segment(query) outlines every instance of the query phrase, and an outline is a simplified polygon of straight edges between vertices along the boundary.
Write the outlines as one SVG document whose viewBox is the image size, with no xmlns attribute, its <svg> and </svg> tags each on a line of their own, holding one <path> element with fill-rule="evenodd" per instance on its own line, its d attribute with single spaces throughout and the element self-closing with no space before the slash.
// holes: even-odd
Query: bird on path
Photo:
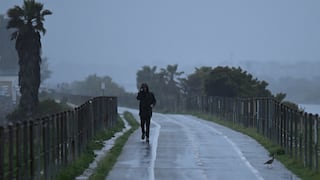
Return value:
<svg viewBox="0 0 320 180">
<path fill-rule="evenodd" d="M 272 168 L 272 164 L 274 160 L 274 155 L 272 155 L 272 158 L 266 161 L 264 164 L 267 164 L 269 168 Z"/>
</svg>

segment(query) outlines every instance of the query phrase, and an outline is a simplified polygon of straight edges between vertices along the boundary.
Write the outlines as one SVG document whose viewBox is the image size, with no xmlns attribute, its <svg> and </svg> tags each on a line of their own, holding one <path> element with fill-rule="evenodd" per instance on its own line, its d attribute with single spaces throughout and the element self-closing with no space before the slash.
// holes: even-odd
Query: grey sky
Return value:
<svg viewBox="0 0 320 180">
<path fill-rule="evenodd" d="M 90 74 L 108 75 L 117 83 L 130 91 L 135 91 L 136 73 L 144 65 L 156 65 L 160 68 L 164 68 L 169 64 L 179 64 L 179 70 L 189 74 L 194 71 L 194 67 L 224 65 L 240 65 L 244 62 L 296 62 L 301 61 L 320 62 L 320 56 L 320 0 L 314 0 L 89 0 L 69 0 L 65 1 L 41 0 L 45 7 L 53 12 L 52 16 L 47 16 L 45 24 L 48 33 L 42 38 L 43 50 L 43 56 L 48 57 L 50 70 L 54 71 L 51 78 L 46 83 L 67 82 L 74 80 L 80 80 Z M 21 5 L 23 0 L 0 0 L 0 14 L 5 14 L 7 10 L 15 5 Z"/>
</svg>

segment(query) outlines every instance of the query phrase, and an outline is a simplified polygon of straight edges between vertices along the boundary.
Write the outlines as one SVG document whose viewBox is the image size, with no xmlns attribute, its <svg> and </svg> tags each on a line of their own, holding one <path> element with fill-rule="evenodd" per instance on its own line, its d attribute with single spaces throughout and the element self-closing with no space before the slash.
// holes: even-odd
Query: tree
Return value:
<svg viewBox="0 0 320 180">
<path fill-rule="evenodd" d="M 161 81 L 158 81 L 163 83 L 159 84 L 162 86 L 161 91 L 158 96 L 160 97 L 167 108 L 174 111 L 177 108 L 181 93 L 182 93 L 181 88 L 181 86 L 178 81 L 180 79 L 179 77 L 185 72 L 178 72 L 178 65 L 176 64 L 174 65 L 167 65 L 166 69 L 162 68 L 161 69 L 159 75 L 160 78 L 161 76 Z"/>
<path fill-rule="evenodd" d="M 43 4 L 41 3 L 35 2 L 35 0 L 24 0 L 23 7 L 15 6 L 8 10 L 7 14 L 9 18 L 7 29 L 14 28 L 15 30 L 12 34 L 11 39 L 15 41 L 15 47 L 17 51 L 19 60 L 19 83 L 21 96 L 19 104 L 20 111 L 28 117 L 32 116 L 36 109 L 38 105 L 39 101 L 38 96 L 38 92 L 41 80 L 40 79 L 41 48 L 41 41 L 40 31 L 44 35 L 46 31 L 44 27 L 43 21 L 45 16 L 52 14 L 50 10 L 43 10 Z"/>
<path fill-rule="evenodd" d="M 161 73 L 164 78 L 165 82 L 166 86 L 167 84 L 168 89 L 171 93 L 175 93 L 179 92 L 178 83 L 176 80 L 178 80 L 179 76 L 180 76 L 185 72 L 177 72 L 178 68 L 178 65 L 177 64 L 173 65 L 167 65 L 167 69 L 161 68 Z"/>
<path fill-rule="evenodd" d="M 204 93 L 204 88 L 205 80 L 209 75 L 213 68 L 204 66 L 203 67 L 197 68 L 195 68 L 195 72 L 187 76 L 187 78 L 180 79 L 180 83 L 182 84 L 182 88 L 185 95 L 186 94 L 190 96 L 197 95 L 203 95 Z"/>
<path fill-rule="evenodd" d="M 280 101 L 278 102 L 282 102 L 286 97 L 286 94 L 281 92 L 279 94 L 278 92 L 275 96 L 275 100 Z"/>
<path fill-rule="evenodd" d="M 143 83 L 147 83 L 150 87 L 150 85 L 154 85 L 156 84 L 157 74 L 156 75 L 157 66 L 149 67 L 151 66 L 144 66 L 143 65 L 142 70 L 139 70 L 136 75 L 137 89 L 139 89 L 142 82 Z"/>
<path fill-rule="evenodd" d="M 204 88 L 206 95 L 213 96 L 218 96 L 233 97 L 237 96 L 237 87 L 235 81 L 233 81 L 231 74 L 231 69 L 223 67 L 217 67 L 210 72 L 209 76 L 205 79 L 205 83 Z"/>
<path fill-rule="evenodd" d="M 212 70 L 207 78 L 206 77 L 204 88 L 205 86 L 205 91 L 206 95 L 213 96 L 237 97 L 268 97 L 272 96 L 271 92 L 267 89 L 268 83 L 265 81 L 260 81 L 255 78 L 250 74 L 245 71 L 243 71 L 240 67 L 236 68 L 232 67 L 233 68 L 218 66 Z"/>
<path fill-rule="evenodd" d="M 165 68 L 161 68 L 159 73 L 155 71 L 157 71 L 157 67 L 155 66 L 151 67 L 147 66 L 143 66 L 142 70 L 137 71 L 137 87 L 139 87 L 143 82 L 148 84 L 150 88 L 155 94 L 157 98 L 157 107 L 163 108 L 167 108 L 172 110 L 176 105 L 179 98 L 181 94 L 181 90 L 179 82 L 179 77 L 185 72 L 178 72 L 178 65 L 177 64 L 173 65 L 169 65 Z"/>
</svg>

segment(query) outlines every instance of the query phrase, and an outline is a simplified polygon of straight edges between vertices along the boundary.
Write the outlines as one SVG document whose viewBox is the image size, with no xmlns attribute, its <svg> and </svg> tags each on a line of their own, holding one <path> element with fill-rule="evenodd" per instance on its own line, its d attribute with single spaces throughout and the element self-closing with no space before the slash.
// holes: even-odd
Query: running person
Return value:
<svg viewBox="0 0 320 180">
<path fill-rule="evenodd" d="M 146 136 L 146 141 L 149 143 L 150 122 L 152 115 L 152 109 L 155 105 L 156 104 L 156 100 L 154 95 L 153 93 L 149 91 L 148 85 L 146 83 L 142 83 L 140 89 L 136 98 L 140 101 L 139 104 L 139 110 L 140 122 L 142 134 L 141 139 L 144 140 Z"/>
</svg>

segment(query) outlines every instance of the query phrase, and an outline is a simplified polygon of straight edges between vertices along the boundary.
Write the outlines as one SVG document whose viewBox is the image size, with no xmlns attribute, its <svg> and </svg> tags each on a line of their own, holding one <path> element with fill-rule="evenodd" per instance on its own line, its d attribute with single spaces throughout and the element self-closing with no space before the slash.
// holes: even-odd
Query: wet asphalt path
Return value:
<svg viewBox="0 0 320 180">
<path fill-rule="evenodd" d="M 268 158 L 268 152 L 260 145 L 255 141 L 247 136 L 211 122 L 205 121 L 189 115 L 169 115 L 154 113 L 152 119 L 150 139 L 150 145 L 141 140 L 141 130 L 139 129 L 131 135 L 115 165 L 112 170 L 106 178 L 108 180 L 135 180 L 152 180 L 156 179 L 165 180 L 232 180 L 242 180 L 294 180 L 298 178 L 290 172 L 281 164 L 277 161 L 274 162 L 273 168 L 269 168 L 263 164 Z M 130 110 L 138 120 L 138 112 L 135 110 Z M 129 109 L 119 108 L 119 113 Z"/>
</svg>

